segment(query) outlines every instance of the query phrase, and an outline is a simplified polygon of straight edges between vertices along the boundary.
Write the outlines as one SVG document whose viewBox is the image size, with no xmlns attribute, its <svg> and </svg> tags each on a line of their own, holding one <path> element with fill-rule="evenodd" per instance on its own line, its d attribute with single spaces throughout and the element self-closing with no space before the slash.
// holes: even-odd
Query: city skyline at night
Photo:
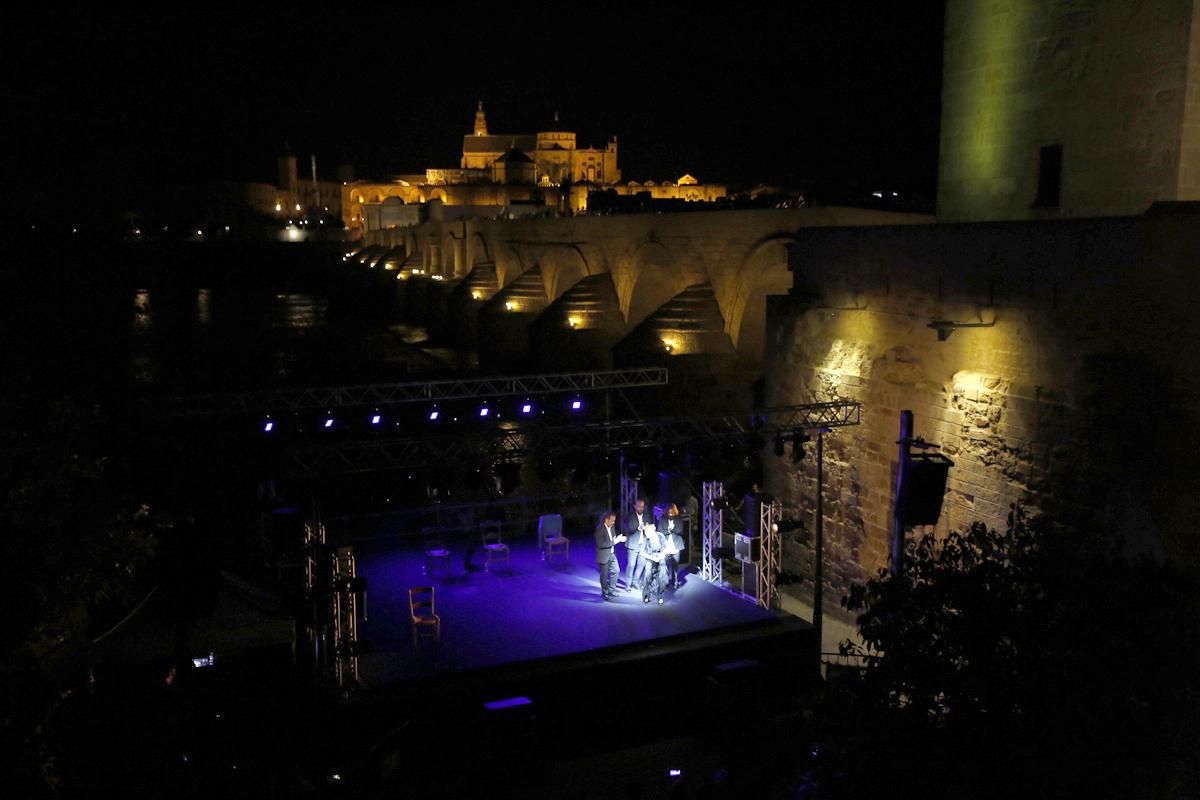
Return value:
<svg viewBox="0 0 1200 800">
<path fill-rule="evenodd" d="M 99 206 L 180 183 L 270 180 L 285 145 L 304 159 L 313 152 L 323 173 L 348 162 L 360 176 L 378 177 L 457 162 L 456 144 L 480 100 L 505 131 L 543 130 L 556 113 L 586 147 L 620 137 L 624 172 L 642 179 L 671 180 L 689 171 L 736 188 L 764 183 L 805 188 L 836 197 L 877 187 L 933 195 L 937 141 L 941 22 L 940 8 L 915 11 L 882 4 L 822 5 L 772 9 L 738 17 L 676 5 L 623 16 L 610 10 L 584 26 L 565 26 L 532 12 L 470 22 L 434 13 L 400 15 L 382 10 L 349 17 L 315 19 L 274 9 L 173 14 L 80 10 L 68 15 L 29 11 L 9 33 L 19 153 L 14 178 L 31 190 L 13 204 L 21 210 L 60 198 L 67 185 Z"/>
</svg>

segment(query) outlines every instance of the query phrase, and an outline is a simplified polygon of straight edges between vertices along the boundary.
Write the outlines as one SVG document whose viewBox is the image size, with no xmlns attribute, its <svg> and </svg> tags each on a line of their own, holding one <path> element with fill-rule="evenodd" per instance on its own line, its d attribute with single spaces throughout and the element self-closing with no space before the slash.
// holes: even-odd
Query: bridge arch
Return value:
<svg viewBox="0 0 1200 800">
<path fill-rule="evenodd" d="M 543 275 L 546 281 L 547 297 L 552 301 L 557 299 L 579 281 L 592 274 L 592 270 L 582 250 L 576 244 L 561 248 L 556 248 L 554 252 L 545 254 L 541 260 Z"/>
<path fill-rule="evenodd" d="M 787 244 L 796 241 L 795 233 L 783 232 L 763 236 L 749 248 L 737 270 L 736 285 L 731 305 L 726 315 L 726 330 L 740 354 L 762 361 L 765 341 L 766 319 L 766 296 L 773 294 L 786 294 L 792 286 L 792 276 L 788 269 Z"/>
<path fill-rule="evenodd" d="M 491 262 L 494 260 L 486 237 L 481 232 L 476 231 L 468 238 L 468 256 L 469 266 L 472 267 L 477 264 Z"/>
<path fill-rule="evenodd" d="M 449 278 L 452 277 L 456 278 L 465 275 L 469 270 L 469 266 L 466 262 L 466 240 L 463 235 L 451 230 L 445 233 L 442 240 L 442 263 L 438 265 L 439 274 Z"/>
<path fill-rule="evenodd" d="M 665 245 L 655 241 L 649 241 L 640 245 L 633 255 L 629 279 L 626 283 L 626 291 L 621 300 L 622 310 L 630 327 L 636 326 L 685 288 L 690 282 L 683 268 Z"/>
</svg>

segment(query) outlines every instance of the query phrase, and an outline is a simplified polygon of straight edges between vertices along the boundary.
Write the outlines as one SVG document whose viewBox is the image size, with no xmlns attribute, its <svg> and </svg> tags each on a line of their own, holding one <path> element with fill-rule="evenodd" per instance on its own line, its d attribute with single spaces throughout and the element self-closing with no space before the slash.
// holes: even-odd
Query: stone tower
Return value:
<svg viewBox="0 0 1200 800">
<path fill-rule="evenodd" d="M 482 101 L 479 100 L 475 117 L 473 134 L 476 136 L 487 136 L 488 134 L 486 119 Z"/>
<path fill-rule="evenodd" d="M 1139 214 L 1157 200 L 1200 200 L 1200 0 L 948 0 L 945 19 L 943 88 L 937 212 L 944 221 L 1036 219 Z"/>
</svg>

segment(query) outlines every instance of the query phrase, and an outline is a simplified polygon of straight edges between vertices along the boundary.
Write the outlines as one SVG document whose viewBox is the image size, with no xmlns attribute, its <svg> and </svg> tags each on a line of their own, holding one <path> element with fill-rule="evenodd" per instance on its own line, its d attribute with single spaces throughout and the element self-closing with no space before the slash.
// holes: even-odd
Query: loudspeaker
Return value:
<svg viewBox="0 0 1200 800">
<path fill-rule="evenodd" d="M 899 500 L 900 520 L 903 525 L 933 525 L 938 521 L 943 503 L 948 472 L 953 463 L 950 459 L 943 455 L 934 453 L 920 453 L 910 456 L 909 468 L 901 489 L 902 494 Z"/>
<path fill-rule="evenodd" d="M 755 563 L 759 561 L 761 557 L 761 539 L 757 536 L 750 536 L 740 533 L 734 533 L 734 557 L 738 560 L 744 562 Z"/>
</svg>

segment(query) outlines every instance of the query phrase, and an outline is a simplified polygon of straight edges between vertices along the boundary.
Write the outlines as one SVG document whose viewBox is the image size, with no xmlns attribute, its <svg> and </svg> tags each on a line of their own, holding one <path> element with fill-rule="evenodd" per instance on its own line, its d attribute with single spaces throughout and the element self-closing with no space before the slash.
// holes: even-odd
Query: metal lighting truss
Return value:
<svg viewBox="0 0 1200 800">
<path fill-rule="evenodd" d="M 333 588 L 331 601 L 334 626 L 334 650 L 336 678 L 339 686 L 345 687 L 358 683 L 359 645 L 357 627 L 359 616 L 359 595 L 362 591 L 357 580 L 355 556 L 352 547 L 340 547 L 332 554 Z"/>
<path fill-rule="evenodd" d="M 612 452 L 643 447 L 682 446 L 699 441 L 736 440 L 751 436 L 785 435 L 808 430 L 860 424 L 861 405 L 853 400 L 760 409 L 751 413 L 612 421 L 577 425 L 545 426 L 534 423 L 452 436 L 435 436 L 407 439 L 391 439 L 335 445 L 313 445 L 290 450 L 291 467 L 300 474 L 313 475 L 380 471 L 424 466 L 436 462 L 460 462 L 465 459 L 486 457 L 492 463 L 520 459 L 532 453 Z"/>
<path fill-rule="evenodd" d="M 320 548 L 326 543 L 326 533 L 325 526 L 318 522 L 305 522 L 304 529 L 305 551 L 306 555 L 305 578 L 305 593 L 311 597 L 318 581 L 318 566 L 317 559 L 320 553 Z"/>
<path fill-rule="evenodd" d="M 702 500 L 703 516 L 702 521 L 701 578 L 709 582 L 720 585 L 723 577 L 723 568 L 721 559 L 717 556 L 717 550 L 720 546 L 723 527 L 723 510 L 714 507 L 713 501 L 724 496 L 724 487 L 721 481 L 707 481 L 702 484 Z"/>
<path fill-rule="evenodd" d="M 781 539 L 777 527 L 777 523 L 781 515 L 781 504 L 775 500 L 761 502 L 759 508 L 759 534 L 761 538 L 761 555 L 757 564 L 758 574 L 756 598 L 757 605 L 768 610 L 777 608 L 779 604 L 779 595 L 776 581 L 781 567 Z"/>
<path fill-rule="evenodd" d="M 483 378 L 455 379 L 414 382 L 286 389 L 262 393 L 211 394 L 179 399 L 177 411 L 183 414 L 230 413 L 235 414 L 265 413 L 364 406 L 384 406 L 414 403 L 590 391 L 617 390 L 668 385 L 668 372 L 665 367 Z"/>
<path fill-rule="evenodd" d="M 626 472 L 623 453 L 620 464 L 620 481 L 619 496 L 620 524 L 624 525 L 636 502 L 639 490 L 639 480 L 631 477 Z"/>
</svg>

